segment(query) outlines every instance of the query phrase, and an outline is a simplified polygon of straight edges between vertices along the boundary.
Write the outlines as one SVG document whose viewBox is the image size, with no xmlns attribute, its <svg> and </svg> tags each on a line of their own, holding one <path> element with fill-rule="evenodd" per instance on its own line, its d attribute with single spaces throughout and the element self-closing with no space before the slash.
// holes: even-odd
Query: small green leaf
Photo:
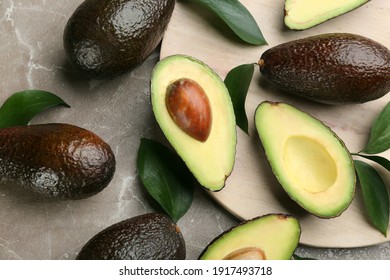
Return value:
<svg viewBox="0 0 390 280">
<path fill-rule="evenodd" d="M 189 209 L 193 199 L 194 188 L 192 175 L 184 163 L 178 155 L 163 145 L 153 140 L 142 138 L 137 157 L 137 171 L 144 186 L 148 192 L 159 204 L 171 218 L 176 223 Z"/>
<path fill-rule="evenodd" d="M 250 44 L 257 45 L 262 45 L 267 44 L 260 29 L 251 13 L 248 10 L 248 9 L 237 0 L 192 0 L 190 0 L 194 2 L 198 2 L 202 4 L 211 10 L 219 16 L 231 29 L 234 33 L 244 41 Z"/>
<path fill-rule="evenodd" d="M 352 155 L 359 156 L 370 160 L 375 162 L 379 164 L 385 168 L 389 171 L 390 171 L 390 161 L 387 159 L 383 157 L 379 156 L 375 156 L 365 155 L 358 153 L 352 153 Z"/>
<path fill-rule="evenodd" d="M 254 64 L 245 64 L 236 67 L 229 71 L 224 81 L 225 84 L 228 89 L 230 96 L 232 100 L 234 110 L 236 118 L 236 123 L 242 130 L 248 134 L 248 121 L 245 108 L 245 102 L 248 90 L 253 76 L 254 68 Z"/>
<path fill-rule="evenodd" d="M 49 92 L 38 90 L 28 90 L 15 93 L 8 98 L 0 108 L 0 128 L 4 128 L 14 126 L 27 125 L 34 116 L 43 111 L 51 107 L 59 105 L 63 105 L 69 107 L 61 98 Z"/>
<path fill-rule="evenodd" d="M 390 148 L 390 103 L 388 103 L 374 121 L 371 130 L 369 140 L 366 147 L 361 151 L 368 154 L 376 154 L 385 151 Z"/>
<path fill-rule="evenodd" d="M 373 224 L 382 234 L 387 235 L 387 231 L 389 224 L 389 213 L 390 209 L 389 202 L 389 196 L 388 191 L 385 184 L 377 171 L 370 165 L 364 162 L 358 160 L 354 160 L 355 167 L 359 180 L 361 186 L 365 204 L 368 216 Z"/>
</svg>

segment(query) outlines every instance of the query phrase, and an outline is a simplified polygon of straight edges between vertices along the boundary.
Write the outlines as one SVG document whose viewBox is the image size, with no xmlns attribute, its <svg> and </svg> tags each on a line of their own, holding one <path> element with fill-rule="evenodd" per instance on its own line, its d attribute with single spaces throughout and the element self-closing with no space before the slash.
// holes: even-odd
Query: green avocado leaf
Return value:
<svg viewBox="0 0 390 280">
<path fill-rule="evenodd" d="M 10 96 L 3 104 L 0 108 L 0 128 L 12 127 L 13 126 L 28 125 L 32 118 L 39 113 L 51 107 L 59 105 L 70 106 L 66 103 L 59 97 L 52 93 L 46 91 L 38 90 L 24 90 L 26 91 L 17 92 Z"/>
<path fill-rule="evenodd" d="M 235 114 L 236 118 L 236 123 L 242 130 L 248 134 L 248 121 L 246 112 L 245 107 L 245 103 L 248 90 L 253 76 L 254 68 L 254 64 L 244 64 L 236 67 L 229 71 L 229 72 L 225 78 L 224 82 L 229 92 L 232 101 Z"/>
<path fill-rule="evenodd" d="M 386 186 L 376 169 L 370 165 L 362 161 L 354 160 L 355 167 L 362 191 L 365 204 L 367 211 L 368 216 L 373 225 L 385 236 L 387 235 L 387 231 L 389 224 L 389 213 L 390 209 L 389 202 L 389 194 Z"/>
<path fill-rule="evenodd" d="M 385 151 L 390 148 L 390 102 L 385 107 L 380 113 L 374 121 L 371 129 L 370 136 L 366 147 L 361 151 L 368 154 L 377 154 Z"/>
<path fill-rule="evenodd" d="M 192 204 L 194 190 L 193 177 L 180 157 L 170 149 L 158 142 L 150 139 L 142 138 L 138 152 L 137 159 L 137 172 L 146 190 L 149 193 L 171 218 L 176 223 L 188 210 Z"/>
<path fill-rule="evenodd" d="M 262 45 L 267 44 L 259 27 L 254 18 L 247 8 L 237 0 L 191 0 L 191 1 L 200 3 L 205 6 L 219 16 L 230 28 L 236 35 L 244 41 L 250 44 L 255 45 Z"/>
<path fill-rule="evenodd" d="M 359 156 L 370 160 L 375 162 L 379 164 L 385 168 L 389 171 L 390 171 L 390 161 L 387 159 L 383 157 L 374 155 L 373 156 L 369 155 L 365 155 L 358 153 L 352 153 L 352 155 Z"/>
</svg>

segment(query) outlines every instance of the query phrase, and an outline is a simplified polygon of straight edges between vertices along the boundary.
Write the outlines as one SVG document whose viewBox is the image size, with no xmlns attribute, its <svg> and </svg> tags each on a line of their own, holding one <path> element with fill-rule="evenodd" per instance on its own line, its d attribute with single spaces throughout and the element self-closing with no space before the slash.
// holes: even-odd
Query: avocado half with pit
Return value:
<svg viewBox="0 0 390 280">
<path fill-rule="evenodd" d="M 267 158 L 276 177 L 289 196 L 310 213 L 322 218 L 329 218 L 338 216 L 348 208 L 354 197 L 356 180 L 353 160 L 343 141 L 327 126 L 321 121 L 289 104 L 265 101 L 257 107 L 255 114 L 255 124 Z"/>
<path fill-rule="evenodd" d="M 211 191 L 218 191 L 224 187 L 226 178 L 231 174 L 234 165 L 236 146 L 236 134 L 235 117 L 229 93 L 223 81 L 209 66 L 195 58 L 183 55 L 172 55 L 161 60 L 155 67 L 152 73 L 151 84 L 151 99 L 154 115 L 159 125 L 169 142 L 186 164 L 200 185 Z"/>
<path fill-rule="evenodd" d="M 299 221 L 293 216 L 285 214 L 269 214 L 261 216 L 242 222 L 236 226 L 224 232 L 213 240 L 200 255 L 199 259 L 204 260 L 290 260 L 299 242 L 301 231 Z"/>
<path fill-rule="evenodd" d="M 324 22 L 328 20 L 346 13 L 355 9 L 368 2 L 370 0 L 342 0 L 344 1 L 336 0 L 286 0 L 284 10 L 285 8 L 285 14 L 284 21 L 286 26 L 291 29 L 298 30 L 304 30 L 312 27 Z"/>
</svg>

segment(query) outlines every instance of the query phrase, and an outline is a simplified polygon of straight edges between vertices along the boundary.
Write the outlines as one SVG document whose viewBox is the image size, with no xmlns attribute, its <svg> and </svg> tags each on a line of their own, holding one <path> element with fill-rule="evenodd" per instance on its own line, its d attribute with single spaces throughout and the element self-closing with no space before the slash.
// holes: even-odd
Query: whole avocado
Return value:
<svg viewBox="0 0 390 280">
<path fill-rule="evenodd" d="M 63 36 L 64 47 L 67 58 L 79 70 L 90 78 L 101 79 L 113 77 L 137 67 L 151 54 L 161 41 L 171 17 L 176 1 L 172 0 L 85 0 L 73 13 L 66 24 Z"/>
<path fill-rule="evenodd" d="M 91 238 L 83 247 L 76 258 L 78 260 L 184 260 L 186 256 L 185 243 L 182 235 L 179 229 L 166 214 L 159 213 L 147 213 L 127 219 L 112 225 L 104 229 Z"/>
<path fill-rule="evenodd" d="M 277 87 L 287 92 L 322 103 L 334 104 L 363 103 L 380 98 L 390 91 L 390 50 L 380 43 L 360 35 L 345 33 L 325 33 L 280 44 L 265 51 L 259 60 L 260 70 L 263 77 Z"/>
<path fill-rule="evenodd" d="M 80 199 L 92 196 L 103 190 L 110 183 L 115 171 L 115 157 L 109 145 L 91 131 L 69 124 L 53 123 L 5 128 L 0 130 L 0 178 L 44 196 L 49 197 L 72 199 Z"/>
</svg>

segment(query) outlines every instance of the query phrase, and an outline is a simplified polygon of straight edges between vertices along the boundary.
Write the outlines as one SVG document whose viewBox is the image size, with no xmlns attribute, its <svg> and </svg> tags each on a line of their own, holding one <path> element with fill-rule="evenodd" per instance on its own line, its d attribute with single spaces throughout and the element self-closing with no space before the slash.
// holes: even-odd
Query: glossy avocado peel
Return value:
<svg viewBox="0 0 390 280">
<path fill-rule="evenodd" d="M 270 48 L 263 53 L 259 61 L 261 76 L 271 84 L 286 93 L 298 96 L 322 103 L 333 104 L 348 104 L 369 102 L 380 98 L 390 92 L 390 50 L 383 45 L 369 38 L 355 34 L 345 33 L 326 33 L 286 42 Z"/>
<path fill-rule="evenodd" d="M 79 253 L 76 259 L 79 260 L 184 260 L 186 256 L 185 243 L 182 234 L 176 224 L 166 215 L 159 213 L 145 213 L 116 223 L 104 229 L 96 234 L 88 240 Z"/>
<path fill-rule="evenodd" d="M 110 78 L 131 70 L 143 63 L 156 48 L 161 41 L 171 17 L 176 1 L 172 0 L 86 0 L 73 12 L 66 25 L 63 36 L 64 48 L 68 59 L 73 66 L 86 76 L 97 79 Z"/>
<path fill-rule="evenodd" d="M 51 124 L 44 124 L 12 127 L 0 129 L 0 177 L 35 193 L 48 197 L 71 199 L 80 199 L 89 197 L 98 193 L 108 186 L 114 175 L 116 163 L 114 154 L 110 146 L 94 133 L 83 128 L 68 124 L 53 123 Z"/>
</svg>

